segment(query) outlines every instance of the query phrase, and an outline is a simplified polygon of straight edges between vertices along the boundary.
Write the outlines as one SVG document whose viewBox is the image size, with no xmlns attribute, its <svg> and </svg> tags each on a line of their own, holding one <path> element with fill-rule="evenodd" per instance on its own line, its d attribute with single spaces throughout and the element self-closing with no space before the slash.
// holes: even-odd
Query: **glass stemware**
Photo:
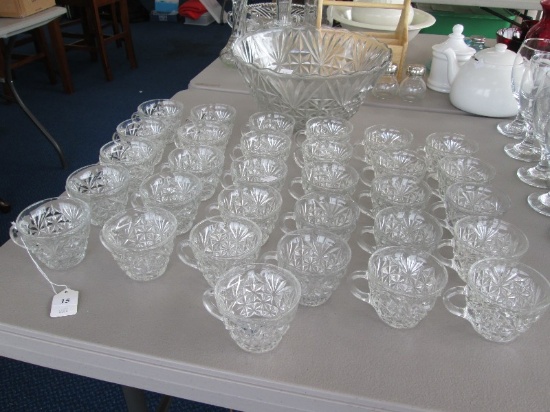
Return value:
<svg viewBox="0 0 550 412">
<path fill-rule="evenodd" d="M 544 76 L 544 80 L 539 88 L 534 107 L 534 115 L 535 133 L 540 142 L 542 150 L 541 162 L 538 164 L 543 164 L 548 172 L 550 169 L 550 72 L 546 72 Z M 533 193 L 528 196 L 528 203 L 533 209 L 542 214 L 550 216 L 550 191 L 543 193 Z M 550 178 L 547 182 L 546 188 L 550 187 Z"/>
<path fill-rule="evenodd" d="M 530 97 L 529 109 L 527 117 L 531 117 L 528 128 L 538 142 L 544 142 L 543 134 L 544 124 L 541 124 L 545 118 L 544 114 L 538 113 L 536 119 L 534 113 L 534 107 L 539 88 L 544 85 L 545 74 L 550 71 L 550 53 L 543 53 L 541 52 L 533 57 L 530 62 L 530 67 L 525 71 L 523 80 L 526 84 L 522 86 Z M 521 181 L 532 186 L 542 188 L 547 188 L 550 177 L 550 166 L 548 162 L 549 154 L 542 143 L 541 148 L 540 161 L 533 167 L 525 166 L 518 169 L 517 174 Z M 540 111 L 541 102 L 538 109 Z"/>
<path fill-rule="evenodd" d="M 523 118 L 524 126 L 521 142 L 509 144 L 505 146 L 504 151 L 508 156 L 518 160 L 529 162 L 535 162 L 539 160 L 540 156 L 540 149 L 532 133 L 531 122 L 533 97 L 531 93 L 532 86 L 530 77 L 524 78 L 523 74 L 526 72 L 530 65 L 530 61 L 532 57 L 542 52 L 550 52 L 550 39 L 531 38 L 524 41 L 517 54 L 512 70 L 512 90 L 518 94 L 520 116 Z M 528 81 L 524 86 L 524 80 Z"/>
</svg>

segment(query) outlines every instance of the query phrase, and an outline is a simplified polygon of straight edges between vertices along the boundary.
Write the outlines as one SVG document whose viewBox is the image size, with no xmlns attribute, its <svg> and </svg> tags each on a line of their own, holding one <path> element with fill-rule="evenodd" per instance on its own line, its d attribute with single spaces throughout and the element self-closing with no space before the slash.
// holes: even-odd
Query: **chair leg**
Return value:
<svg viewBox="0 0 550 412">
<path fill-rule="evenodd" d="M 55 84 L 57 82 L 57 78 L 55 70 L 48 49 L 47 43 L 42 28 L 39 28 L 34 30 L 32 34 L 36 50 L 40 53 L 44 53 L 44 62 L 48 75 L 51 84 Z"/>
<path fill-rule="evenodd" d="M 94 7 L 93 14 L 94 12 L 94 32 L 96 35 L 97 45 L 99 52 L 100 57 L 104 70 L 106 79 L 110 82 L 113 78 L 112 72 L 108 60 L 107 55 L 107 51 L 105 45 L 103 32 L 100 14 L 98 7 Z"/>
<path fill-rule="evenodd" d="M 125 33 L 124 40 L 126 50 L 127 58 L 129 61 L 132 68 L 136 68 L 138 66 L 132 39 L 130 24 L 128 7 L 127 0 L 120 0 L 119 6 L 120 6 L 121 25 L 124 32 Z"/>
<path fill-rule="evenodd" d="M 48 28 L 52 45 L 56 58 L 58 64 L 58 68 L 65 93 L 70 94 L 74 92 L 74 87 L 66 56 L 66 51 L 64 46 L 60 23 L 59 19 L 56 19 L 49 23 L 48 24 Z"/>
</svg>

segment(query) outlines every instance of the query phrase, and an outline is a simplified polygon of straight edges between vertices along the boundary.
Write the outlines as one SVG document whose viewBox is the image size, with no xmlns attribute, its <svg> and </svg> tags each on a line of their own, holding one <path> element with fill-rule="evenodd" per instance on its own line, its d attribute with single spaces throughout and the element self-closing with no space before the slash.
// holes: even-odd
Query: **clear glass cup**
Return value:
<svg viewBox="0 0 550 412">
<path fill-rule="evenodd" d="M 310 163 L 316 161 L 336 161 L 342 163 L 350 161 L 353 155 L 353 145 L 347 141 L 333 141 L 329 139 L 317 138 L 308 138 L 303 143 L 303 144 L 294 151 L 294 160 L 298 167 L 302 168 L 305 163 Z"/>
<path fill-rule="evenodd" d="M 354 128 L 352 123 L 348 120 L 340 117 L 330 116 L 318 116 L 308 119 L 305 125 L 305 134 L 307 138 L 313 138 L 330 139 L 334 141 L 340 141 L 344 140 L 348 142 L 351 137 Z"/>
<path fill-rule="evenodd" d="M 210 121 L 219 122 L 228 126 L 229 126 L 232 131 L 236 119 L 237 111 L 233 106 L 221 103 L 207 103 L 194 106 L 190 109 L 189 120 L 195 123 L 210 122 Z"/>
<path fill-rule="evenodd" d="M 234 146 L 231 157 L 234 159 L 242 156 L 247 157 L 252 157 L 256 156 L 265 157 L 271 157 L 279 159 L 286 162 L 287 158 L 289 157 L 292 143 L 291 139 L 287 134 L 268 130 L 264 131 L 252 130 L 243 134 L 242 134 L 239 145 Z"/>
<path fill-rule="evenodd" d="M 200 178 L 191 173 L 180 171 L 173 172 L 168 170 L 164 170 L 145 179 L 140 185 L 138 190 L 133 195 L 131 199 L 131 203 L 134 208 L 151 208 L 149 207 L 161 208 L 169 211 L 176 217 L 177 223 L 176 235 L 180 235 L 189 231 L 193 225 L 201 199 L 202 187 L 202 182 Z"/>
<path fill-rule="evenodd" d="M 119 141 L 130 142 L 136 140 L 145 140 L 155 144 L 158 150 L 156 163 L 160 162 L 162 156 L 167 143 L 169 143 L 172 136 L 172 132 L 166 124 L 160 120 L 153 118 L 144 118 L 134 117 L 134 118 L 123 121 L 116 127 L 116 131 L 113 135 L 113 141 Z"/>
<path fill-rule="evenodd" d="M 187 122 L 178 128 L 176 130 L 175 143 L 176 147 L 181 148 L 188 146 L 199 145 L 206 145 L 216 147 L 225 153 L 226 147 L 231 136 L 232 130 L 230 126 L 219 122 L 209 121 L 205 121 L 200 123 Z"/>
<path fill-rule="evenodd" d="M 281 191 L 285 183 L 288 169 L 285 162 L 279 159 L 267 157 L 246 157 L 242 156 L 233 160 L 229 171 L 224 173 L 222 177 L 222 184 L 225 188 L 233 184 L 252 183 L 268 185 L 273 187 L 279 191 Z"/>
<path fill-rule="evenodd" d="M 511 199 L 506 193 L 496 188 L 489 184 L 483 183 L 458 182 L 449 186 L 445 194 L 444 200 L 436 202 L 430 205 L 429 210 L 434 216 L 439 216 L 438 210 L 443 210 L 443 215 L 440 219 L 443 226 L 452 232 L 455 223 L 460 219 L 467 216 L 499 217 L 511 208 Z"/>
<path fill-rule="evenodd" d="M 361 181 L 366 184 L 372 180 L 370 177 L 372 174 L 376 177 L 386 174 L 401 175 L 407 175 L 418 180 L 423 180 L 427 173 L 427 164 L 424 156 L 412 149 L 383 149 L 376 152 L 372 159 L 372 165 L 364 167 L 360 174 Z"/>
<path fill-rule="evenodd" d="M 21 211 L 10 228 L 9 233 L 12 240 L 18 245 L 28 250 L 31 254 L 48 268 L 56 270 L 66 270 L 79 264 L 85 258 L 90 230 L 91 212 L 89 206 L 83 201 L 66 197 L 44 199 L 27 207 Z"/>
<path fill-rule="evenodd" d="M 529 242 L 525 234 L 516 226 L 499 218 L 472 216 L 467 216 L 457 221 L 454 226 L 452 239 L 445 240 L 440 244 L 441 248 L 451 247 L 453 252 L 453 259 L 441 258 L 442 263 L 456 271 L 462 281 L 468 282 L 468 273 L 472 265 L 479 260 L 490 257 L 505 258 L 518 261 L 528 250 Z"/>
<path fill-rule="evenodd" d="M 128 200 L 130 177 L 129 172 L 121 166 L 110 165 L 106 164 L 93 164 L 78 169 L 68 176 L 65 187 L 67 192 L 70 197 L 77 198 L 85 202 L 89 205 L 91 212 L 91 224 L 95 226 L 102 226 L 107 219 L 125 208 Z"/>
<path fill-rule="evenodd" d="M 550 283 L 545 276 L 533 268 L 517 261 L 504 258 L 487 258 L 474 263 L 470 269 L 465 286 L 456 286 L 445 291 L 443 295 L 443 303 L 449 312 L 470 322 L 476 332 L 489 341 L 503 343 L 512 341 L 529 330 L 532 326 L 547 310 L 550 305 Z M 456 296 L 461 296 L 466 303 L 460 306 L 451 301 Z"/>
<path fill-rule="evenodd" d="M 241 183 L 222 190 L 218 195 L 217 202 L 207 206 L 207 215 L 212 216 L 219 214 L 227 218 L 236 217 L 244 217 L 251 220 L 258 225 L 262 232 L 263 239 L 262 244 L 266 243 L 278 220 L 282 204 L 282 198 L 280 193 L 274 188 L 270 186 L 251 183 Z"/>
<path fill-rule="evenodd" d="M 375 252 L 378 248 L 389 246 L 404 246 L 416 248 L 437 255 L 436 250 L 439 246 L 442 240 L 443 230 L 439 221 L 425 210 L 408 207 L 398 206 L 391 206 L 380 210 L 375 216 L 373 226 L 363 226 L 357 240 L 358 245 L 364 250 L 371 254 Z M 366 239 L 374 237 L 374 244 Z"/>
<path fill-rule="evenodd" d="M 281 218 L 281 228 L 284 233 L 288 233 L 298 229 L 304 229 L 308 228 L 326 230 L 348 240 L 355 229 L 360 214 L 360 210 L 357 204 L 350 196 L 346 195 L 313 192 L 303 196 L 295 202 L 294 211 L 284 214 Z"/>
<path fill-rule="evenodd" d="M 300 284 L 294 275 L 287 270 L 270 264 L 254 263 L 234 267 L 223 274 L 213 287 L 203 293 L 203 303 L 208 312 L 218 319 L 223 322 L 231 337 L 240 348 L 248 352 L 257 353 L 264 353 L 273 350 L 280 342 L 288 330 L 297 310 L 301 292 Z"/>
<path fill-rule="evenodd" d="M 198 222 L 191 230 L 187 239 L 182 240 L 178 246 L 178 257 L 187 265 L 200 271 L 210 286 L 215 287 L 216 283 L 226 271 L 236 266 L 255 262 L 259 256 L 259 252 L 263 242 L 262 232 L 258 225 L 250 220 L 242 217 L 234 217 L 228 218 L 221 216 L 214 216 Z"/>
<path fill-rule="evenodd" d="M 163 121 L 171 131 L 170 135 L 169 142 L 173 141 L 175 129 L 181 125 L 184 120 L 184 105 L 180 102 L 170 99 L 153 99 L 140 103 L 137 108 L 137 116 L 141 118 L 151 118 Z"/>
<path fill-rule="evenodd" d="M 119 266 L 131 279 L 141 281 L 149 281 L 157 278 L 164 274 L 174 247 L 174 240 L 177 230 L 177 221 L 175 216 L 170 212 L 164 209 L 151 207 L 146 209 L 128 209 L 118 213 L 108 219 L 103 226 L 100 233 L 100 239 L 104 247 L 110 252 Z"/>
<path fill-rule="evenodd" d="M 415 248 L 400 246 L 390 246 L 376 250 L 369 259 L 367 270 L 354 272 L 350 277 L 350 286 L 352 294 L 357 298 L 370 304 L 375 310 L 381 320 L 391 327 L 399 329 L 409 329 L 414 327 L 427 316 L 434 306 L 437 299 L 446 285 L 448 280 L 447 270 L 430 254 Z M 358 287 L 359 280 L 368 281 L 368 293 Z"/>
<path fill-rule="evenodd" d="M 374 156 L 379 150 L 402 149 L 410 147 L 413 141 L 414 135 L 408 130 L 404 128 L 382 124 L 378 124 L 367 127 L 364 131 L 364 134 L 361 143 L 356 146 L 356 158 L 362 161 L 368 165 L 371 165 Z"/>
<path fill-rule="evenodd" d="M 182 171 L 191 173 L 198 177 L 202 183 L 202 192 L 200 196 L 201 201 L 209 199 L 214 195 L 221 178 L 223 172 L 224 160 L 224 153 L 218 148 L 214 146 L 200 145 L 194 145 L 174 149 L 168 155 L 167 160 L 169 168 L 173 171 Z"/>
<path fill-rule="evenodd" d="M 122 166 L 128 170 L 130 176 L 129 191 L 132 192 L 136 190 L 144 179 L 154 173 L 154 168 L 158 161 L 158 150 L 157 146 L 150 142 L 145 140 L 133 140 L 128 142 L 120 141 L 112 141 L 105 144 L 100 148 L 99 155 L 99 160 L 100 164 L 112 164 Z"/>
<path fill-rule="evenodd" d="M 361 210 L 373 219 L 380 210 L 390 206 L 406 206 L 417 209 L 426 209 L 432 196 L 432 190 L 428 184 L 406 175 L 388 175 L 377 176 L 372 181 L 370 185 L 370 190 L 361 193 L 358 200 Z"/>
<path fill-rule="evenodd" d="M 300 304 L 306 306 L 318 306 L 326 302 L 338 287 L 345 276 L 351 259 L 351 250 L 346 241 L 337 235 L 320 229 L 301 229 L 285 234 L 278 242 L 276 252 L 266 252 L 261 259 L 266 262 L 276 261 L 277 265 L 293 273 L 300 282 L 301 288 Z"/>
<path fill-rule="evenodd" d="M 243 128 L 243 134 L 251 130 L 280 132 L 292 137 L 294 132 L 295 124 L 295 119 L 291 116 L 287 114 L 271 111 L 260 111 L 252 114 L 249 118 L 247 123 Z"/>
<path fill-rule="evenodd" d="M 289 190 L 290 195 L 297 200 L 305 194 L 316 192 L 353 196 L 359 180 L 359 175 L 355 169 L 350 165 L 332 161 L 328 162 L 320 161 L 316 161 L 303 165 L 301 176 L 291 180 Z"/>
<path fill-rule="evenodd" d="M 441 158 L 452 155 L 465 155 L 472 156 L 479 151 L 479 143 L 468 138 L 462 134 L 451 132 L 436 132 L 427 136 L 424 148 L 429 173 L 436 173 L 438 163 Z"/>
<path fill-rule="evenodd" d="M 489 183 L 494 179 L 496 172 L 494 167 L 481 159 L 469 156 L 457 155 L 459 156 L 447 156 L 439 160 L 437 169 L 438 185 L 438 194 L 441 199 L 445 199 L 445 194 L 448 188 L 451 184 L 460 182 L 481 183 Z"/>
</svg>

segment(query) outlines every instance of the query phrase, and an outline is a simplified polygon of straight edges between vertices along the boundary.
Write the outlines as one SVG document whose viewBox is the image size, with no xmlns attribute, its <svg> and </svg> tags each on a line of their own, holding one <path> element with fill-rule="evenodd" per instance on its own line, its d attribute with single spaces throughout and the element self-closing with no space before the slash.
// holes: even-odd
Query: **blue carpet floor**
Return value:
<svg viewBox="0 0 550 412">
<path fill-rule="evenodd" d="M 87 53 L 72 51 L 67 55 L 76 91 L 70 95 L 63 93 L 61 84 L 50 85 L 42 64 L 37 62 L 16 71 L 16 86 L 23 100 L 63 148 L 69 165 L 67 169 L 62 169 L 56 153 L 52 147 L 16 104 L 0 101 L 0 197 L 12 203 L 12 211 L 8 214 L 0 214 L 0 245 L 8 240 L 9 225 L 23 208 L 39 200 L 58 195 L 63 191 L 66 177 L 75 169 L 98 161 L 98 149 L 109 140 L 117 124 L 130 117 L 139 103 L 152 98 L 168 98 L 186 87 L 190 80 L 216 58 L 229 37 L 230 30 L 227 25 L 213 24 L 203 27 L 174 23 L 145 21 L 132 23 L 132 31 L 139 67 L 133 70 L 125 58 L 124 50 L 111 45 L 108 52 L 115 80 L 106 82 L 100 62 L 91 62 Z M 18 412 L 51 411 L 126 411 L 122 388 L 118 385 L 52 370 L 0 357 L 0 411 Z M 225 409 L 175 398 L 170 405 L 170 411 L 217 412 Z M 149 410 L 154 411 L 161 400 L 162 395 L 146 392 Z"/>
</svg>

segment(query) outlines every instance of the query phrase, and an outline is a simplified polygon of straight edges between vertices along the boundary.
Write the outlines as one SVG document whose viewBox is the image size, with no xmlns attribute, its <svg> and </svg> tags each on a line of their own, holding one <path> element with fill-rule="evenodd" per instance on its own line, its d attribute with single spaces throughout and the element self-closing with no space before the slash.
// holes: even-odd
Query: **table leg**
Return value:
<svg viewBox="0 0 550 412">
<path fill-rule="evenodd" d="M 15 44 L 16 36 L 9 37 L 5 59 L 5 80 L 15 100 L 22 109 L 54 147 L 58 154 L 63 168 L 68 166 L 61 148 L 57 142 L 26 106 L 19 96 L 15 88 L 11 72 L 12 52 Z"/>
<path fill-rule="evenodd" d="M 129 412 L 147 412 L 148 410 L 146 402 L 145 394 L 143 390 L 127 386 L 122 385 L 122 388 L 128 411 Z"/>
</svg>

